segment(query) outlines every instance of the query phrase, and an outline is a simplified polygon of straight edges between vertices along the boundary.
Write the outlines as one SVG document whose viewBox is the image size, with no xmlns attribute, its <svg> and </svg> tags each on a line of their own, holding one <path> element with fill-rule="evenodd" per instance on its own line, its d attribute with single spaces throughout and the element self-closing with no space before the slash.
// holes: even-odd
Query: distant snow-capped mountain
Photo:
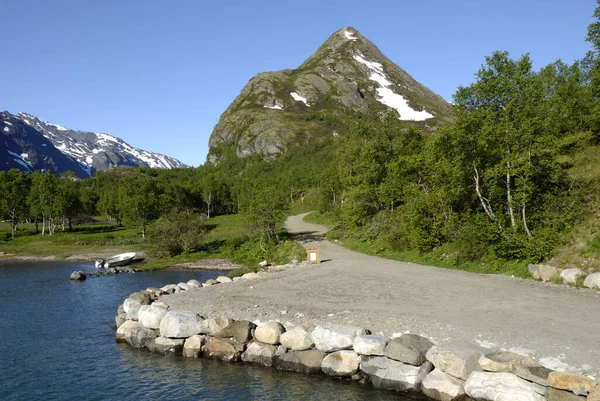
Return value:
<svg viewBox="0 0 600 401">
<path fill-rule="evenodd" d="M 16 164 L 22 166 L 21 170 L 30 170 L 35 167 L 29 162 L 33 157 L 30 153 L 35 153 L 41 147 L 48 147 L 48 142 L 35 139 L 33 143 L 25 144 L 27 140 L 35 137 L 37 132 L 55 148 L 70 159 L 76 161 L 89 177 L 96 170 L 105 170 L 115 167 L 147 167 L 163 169 L 188 167 L 178 160 L 161 154 L 147 151 L 131 146 L 119 138 L 103 133 L 97 133 L 74 130 L 42 120 L 32 115 L 23 112 L 13 115 L 7 112 L 2 112 L 0 118 L 0 132 L 7 138 L 18 131 L 22 134 L 27 132 L 26 136 L 21 135 L 18 141 L 20 145 L 16 146 L 13 139 L 12 148 L 23 148 L 10 151 L 20 156 L 26 154 L 25 158 L 20 158 L 20 163 L 13 160 L 2 162 L 3 157 L 11 158 L 11 153 L 0 154 L 0 169 L 6 169 L 6 166 Z M 28 130 L 18 126 L 20 122 L 26 125 Z"/>
</svg>

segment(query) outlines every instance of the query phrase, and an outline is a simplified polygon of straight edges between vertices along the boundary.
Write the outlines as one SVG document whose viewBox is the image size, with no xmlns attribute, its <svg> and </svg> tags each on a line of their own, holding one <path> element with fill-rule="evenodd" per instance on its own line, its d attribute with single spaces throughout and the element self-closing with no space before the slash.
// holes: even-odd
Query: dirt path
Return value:
<svg viewBox="0 0 600 401">
<path fill-rule="evenodd" d="M 504 276 L 477 274 L 393 261 L 357 253 L 324 240 L 325 227 L 303 222 L 304 215 L 291 216 L 286 223 L 288 231 L 297 235 L 301 243 L 319 245 L 323 263 L 293 269 L 259 279 L 209 287 L 197 292 L 182 293 L 167 297 L 172 307 L 191 309 L 208 316 L 217 315 L 263 321 L 275 319 L 285 322 L 312 324 L 325 323 L 353 324 L 389 335 L 407 331 L 428 336 L 439 342 L 449 339 L 462 339 L 481 342 L 485 345 L 507 348 L 518 347 L 536 350 L 535 357 L 559 357 L 572 366 L 590 365 L 596 372 L 600 371 L 600 292 L 567 287 Z"/>
</svg>

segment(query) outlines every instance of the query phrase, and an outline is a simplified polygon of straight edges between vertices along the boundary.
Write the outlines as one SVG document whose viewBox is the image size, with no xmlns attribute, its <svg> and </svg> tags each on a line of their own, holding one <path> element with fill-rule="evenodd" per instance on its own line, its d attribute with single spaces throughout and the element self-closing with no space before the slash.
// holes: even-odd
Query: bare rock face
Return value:
<svg viewBox="0 0 600 401">
<path fill-rule="evenodd" d="M 275 367 L 280 370 L 306 374 L 316 374 L 323 373 L 321 368 L 323 359 L 325 358 L 327 354 L 318 350 L 306 350 L 304 351 L 294 351 L 288 352 L 279 356 L 275 359 Z"/>
<path fill-rule="evenodd" d="M 545 401 L 544 395 L 546 388 L 524 380 L 511 373 L 505 372 L 495 373 L 474 371 L 467 380 L 465 386 L 465 391 L 469 397 L 478 400 L 503 401 L 512 401 L 516 400 L 523 401 Z"/>
<path fill-rule="evenodd" d="M 384 353 L 385 357 L 416 366 L 419 366 L 426 362 L 426 354 L 433 345 L 433 343 L 424 337 L 413 334 L 403 334 L 403 335 L 390 341 L 385 348 Z"/>
<path fill-rule="evenodd" d="M 283 325 L 277 322 L 273 321 L 268 322 L 260 323 L 256 328 L 254 334 L 255 338 L 259 341 L 263 343 L 272 345 L 279 344 L 280 336 L 286 331 Z"/>
<path fill-rule="evenodd" d="M 450 375 L 463 380 L 466 380 L 472 372 L 482 370 L 478 362 L 481 357 L 490 351 L 476 344 L 463 341 L 452 341 L 445 344 L 433 346 L 426 354 L 426 358 L 438 369 Z"/>
<path fill-rule="evenodd" d="M 422 381 L 433 368 L 433 366 L 429 361 L 419 367 L 403 363 L 384 357 L 373 357 L 360 363 L 360 369 L 369 376 L 374 387 L 389 390 L 404 391 L 408 390 L 415 391 L 420 391 Z"/>
<path fill-rule="evenodd" d="M 210 137 L 208 161 L 217 162 L 220 156 L 219 148 L 224 144 L 234 148 L 238 156 L 258 154 L 271 158 L 298 144 L 319 140 L 337 130 L 343 131 L 351 115 L 358 114 L 375 118 L 390 112 L 396 113 L 401 120 L 414 121 L 420 126 L 432 130 L 437 126 L 453 120 L 453 110 L 451 105 L 412 78 L 409 74 L 383 55 L 377 47 L 353 28 L 347 27 L 336 32 L 310 57 L 296 69 L 264 73 L 260 73 L 251 79 L 238 96 L 221 116 Z M 390 96 L 404 104 L 389 102 Z"/>
<path fill-rule="evenodd" d="M 435 369 L 426 376 L 423 380 L 421 389 L 424 394 L 433 399 L 439 401 L 466 401 L 467 397 L 464 388 L 464 381 L 455 378 L 437 369 Z"/>
<path fill-rule="evenodd" d="M 359 368 L 360 358 L 356 352 L 352 351 L 337 351 L 326 356 L 323 360 L 321 365 L 323 372 L 331 376 L 344 377 L 350 377 L 357 373 Z"/>
</svg>

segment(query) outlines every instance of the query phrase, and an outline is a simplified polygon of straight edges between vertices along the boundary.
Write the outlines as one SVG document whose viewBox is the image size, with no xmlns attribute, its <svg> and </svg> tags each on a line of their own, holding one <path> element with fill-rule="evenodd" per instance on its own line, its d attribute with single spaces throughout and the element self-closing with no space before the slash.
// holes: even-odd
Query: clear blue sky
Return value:
<svg viewBox="0 0 600 401">
<path fill-rule="evenodd" d="M 25 111 L 46 120 L 75 129 L 109 133 L 143 149 L 165 153 L 195 167 L 205 161 L 209 136 L 220 115 L 239 93 L 248 80 L 258 72 L 297 67 L 334 32 L 344 26 L 352 26 L 373 42 L 393 61 L 435 92 L 450 100 L 457 87 L 471 83 L 485 56 L 496 50 L 508 50 L 514 58 L 529 51 L 537 69 L 559 58 L 568 63 L 583 57 L 589 46 L 584 40 L 596 4 L 595 0 L 396 0 L 376 1 L 354 0 L 255 1 L 147 0 L 2 0 L 0 30 L 0 110 Z"/>
</svg>

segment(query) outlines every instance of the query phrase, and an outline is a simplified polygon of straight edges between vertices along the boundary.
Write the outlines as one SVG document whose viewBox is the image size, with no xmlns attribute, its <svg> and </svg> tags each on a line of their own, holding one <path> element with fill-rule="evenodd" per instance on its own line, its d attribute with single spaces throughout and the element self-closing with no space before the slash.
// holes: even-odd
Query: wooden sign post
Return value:
<svg viewBox="0 0 600 401">
<path fill-rule="evenodd" d="M 319 248 L 308 248 L 306 249 L 307 255 L 307 260 L 309 264 L 319 264 L 320 262 Z"/>
</svg>

